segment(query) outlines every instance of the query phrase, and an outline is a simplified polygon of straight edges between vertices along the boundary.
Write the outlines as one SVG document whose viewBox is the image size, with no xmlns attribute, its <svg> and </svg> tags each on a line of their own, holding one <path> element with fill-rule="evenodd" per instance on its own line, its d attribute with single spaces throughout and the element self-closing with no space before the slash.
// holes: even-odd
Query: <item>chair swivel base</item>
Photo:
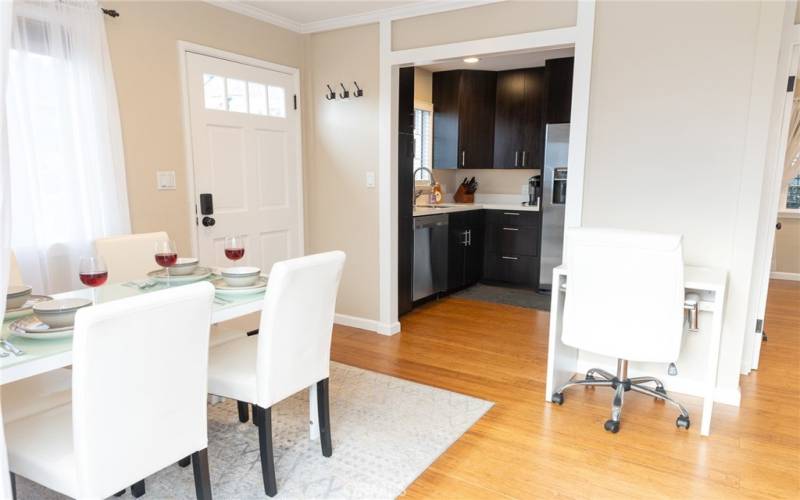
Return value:
<svg viewBox="0 0 800 500">
<path fill-rule="evenodd" d="M 678 408 L 681 414 L 676 419 L 677 428 L 689 429 L 690 425 L 689 413 L 684 406 L 669 396 L 661 381 L 653 377 L 627 377 L 627 361 L 620 360 L 616 376 L 604 370 L 596 368 L 590 369 L 583 380 L 572 380 L 564 385 L 552 394 L 551 401 L 561 406 L 564 401 L 564 390 L 572 386 L 610 387 L 615 390 L 612 407 L 611 418 L 604 423 L 604 430 L 617 434 L 620 428 L 621 414 L 625 393 L 632 390 L 667 402 Z M 654 384 L 655 388 L 649 387 L 645 384 Z"/>
</svg>

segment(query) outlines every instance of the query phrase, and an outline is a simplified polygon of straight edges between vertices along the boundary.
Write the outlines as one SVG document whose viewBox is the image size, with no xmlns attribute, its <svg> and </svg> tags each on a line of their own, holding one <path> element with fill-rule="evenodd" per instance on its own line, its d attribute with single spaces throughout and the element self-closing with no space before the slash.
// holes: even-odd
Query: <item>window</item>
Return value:
<svg viewBox="0 0 800 500">
<path fill-rule="evenodd" d="M 787 191 L 786 209 L 800 209 L 800 174 L 792 179 L 789 183 Z"/>
<path fill-rule="evenodd" d="M 286 118 L 286 107 L 285 88 L 276 86 L 268 86 L 261 83 L 251 82 L 209 74 L 203 74 L 204 86 L 204 104 L 207 109 L 244 113 L 281 118 Z"/>
<path fill-rule="evenodd" d="M 414 112 L 414 132 L 415 146 L 413 166 L 415 171 L 421 167 L 432 169 L 432 112 L 430 104 L 424 103 L 417 103 Z M 414 182 L 419 181 L 426 183 L 430 182 L 430 174 L 425 171 L 417 171 Z"/>
</svg>

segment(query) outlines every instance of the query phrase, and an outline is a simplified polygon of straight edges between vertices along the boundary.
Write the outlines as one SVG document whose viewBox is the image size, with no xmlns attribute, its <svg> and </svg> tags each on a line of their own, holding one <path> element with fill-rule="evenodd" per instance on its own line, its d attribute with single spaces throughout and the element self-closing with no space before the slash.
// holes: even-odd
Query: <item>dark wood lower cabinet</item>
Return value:
<svg viewBox="0 0 800 500">
<path fill-rule="evenodd" d="M 483 210 L 449 213 L 448 264 L 448 291 L 457 290 L 475 283 L 481 279 L 483 262 L 484 235 Z"/>
<path fill-rule="evenodd" d="M 539 212 L 491 210 L 486 210 L 485 251 L 483 273 L 483 280 L 492 283 L 505 283 L 532 288 L 538 287 L 538 281 L 540 265 L 539 251 L 540 245 L 540 219 Z"/>
</svg>

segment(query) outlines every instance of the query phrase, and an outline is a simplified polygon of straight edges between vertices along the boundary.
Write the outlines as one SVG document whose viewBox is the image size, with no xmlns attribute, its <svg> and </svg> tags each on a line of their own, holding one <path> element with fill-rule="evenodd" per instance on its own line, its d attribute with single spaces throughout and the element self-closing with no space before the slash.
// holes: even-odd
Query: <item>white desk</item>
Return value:
<svg viewBox="0 0 800 500">
<path fill-rule="evenodd" d="M 700 392 L 703 398 L 703 408 L 701 424 L 701 435 L 708 436 L 710 432 L 710 426 L 716 386 L 725 294 L 727 283 L 727 274 L 724 270 L 712 268 L 686 266 L 684 270 L 685 290 L 700 294 L 699 310 L 711 313 L 712 317 L 707 346 L 704 375 Z M 553 274 L 553 291 L 551 299 L 551 313 L 549 335 L 547 375 L 545 395 L 546 401 L 550 402 L 553 391 L 570 380 L 579 370 L 578 362 L 579 350 L 565 345 L 561 341 L 563 307 L 568 273 L 565 265 L 555 267 Z"/>
<path fill-rule="evenodd" d="M 0 387 L 4 384 L 72 365 L 72 338 L 52 340 L 39 340 L 17 337 L 7 329 L 13 319 L 3 322 L 0 337 L 8 339 L 26 353 L 22 356 L 10 355 L 0 359 Z M 264 298 L 264 292 L 235 296 L 225 296 L 225 303 L 214 301 L 211 322 L 214 324 L 261 311 Z M 96 288 L 96 302 L 102 303 L 131 297 L 164 289 L 167 285 L 160 285 L 145 290 L 120 284 L 112 284 Z M 319 435 L 316 390 L 315 383 L 309 389 L 309 429 L 311 439 L 317 439 Z M 82 289 L 54 295 L 54 298 L 78 297 L 92 299 L 92 289 Z"/>
</svg>

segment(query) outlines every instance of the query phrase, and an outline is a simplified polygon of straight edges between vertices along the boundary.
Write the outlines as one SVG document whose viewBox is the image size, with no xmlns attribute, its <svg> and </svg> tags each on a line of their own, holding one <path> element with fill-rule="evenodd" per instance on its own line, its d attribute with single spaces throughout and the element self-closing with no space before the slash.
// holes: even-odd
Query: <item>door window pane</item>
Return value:
<svg viewBox="0 0 800 500">
<path fill-rule="evenodd" d="M 204 98 L 205 106 L 207 109 L 226 110 L 225 99 L 224 79 L 220 76 L 209 74 L 203 74 L 204 86 Z"/>
<path fill-rule="evenodd" d="M 268 86 L 269 108 L 269 115 L 275 117 L 286 117 L 285 98 L 285 91 L 282 87 L 272 86 Z"/>
<path fill-rule="evenodd" d="M 228 110 L 230 111 L 247 113 L 247 108 L 246 85 L 244 81 L 236 79 L 227 78 L 227 92 Z"/>
<path fill-rule="evenodd" d="M 248 82 L 249 100 L 249 112 L 252 114 L 267 115 L 267 97 L 265 85 L 258 83 Z"/>
<path fill-rule="evenodd" d="M 786 209 L 800 209 L 800 175 L 791 180 L 788 187 Z"/>
</svg>

